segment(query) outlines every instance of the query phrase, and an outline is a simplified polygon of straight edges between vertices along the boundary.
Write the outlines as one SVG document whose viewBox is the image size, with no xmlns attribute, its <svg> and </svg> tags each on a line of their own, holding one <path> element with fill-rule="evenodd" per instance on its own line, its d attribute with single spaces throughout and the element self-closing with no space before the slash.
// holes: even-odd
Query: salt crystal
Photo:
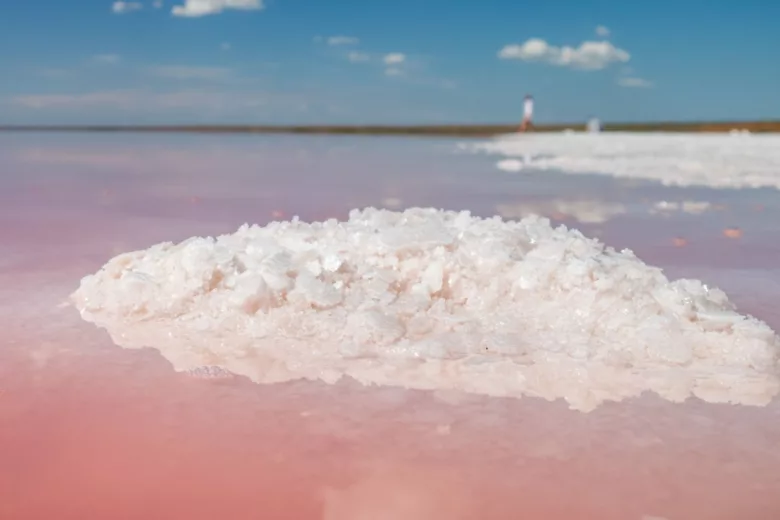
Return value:
<svg viewBox="0 0 780 520">
<path fill-rule="evenodd" d="M 203 364 L 196 377 L 211 377 L 216 369 L 241 374 L 260 384 L 306 378 L 333 383 L 346 375 L 364 383 L 436 390 L 454 390 L 519 397 L 525 395 L 565 399 L 573 407 L 587 412 L 605 401 L 627 399 L 649 390 L 675 402 L 694 395 L 707 401 L 765 405 L 780 391 L 778 368 L 780 338 L 764 323 L 736 312 L 724 293 L 694 280 L 669 281 L 659 269 L 644 264 L 630 251 L 616 252 L 574 230 L 552 227 L 548 220 L 533 216 L 514 222 L 473 217 L 468 213 L 415 208 L 400 212 L 371 209 L 351 211 L 349 221 L 308 224 L 297 220 L 241 228 L 234 234 L 216 238 L 194 238 L 175 246 L 167 243 L 111 259 L 98 273 L 84 278 L 72 298 L 83 318 L 108 329 L 126 347 L 154 346 L 180 370 Z"/>
</svg>

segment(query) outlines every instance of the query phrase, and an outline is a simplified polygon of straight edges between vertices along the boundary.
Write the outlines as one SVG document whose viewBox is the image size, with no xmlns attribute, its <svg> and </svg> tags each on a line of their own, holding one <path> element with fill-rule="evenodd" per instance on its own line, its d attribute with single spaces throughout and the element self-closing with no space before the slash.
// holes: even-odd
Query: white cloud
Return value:
<svg viewBox="0 0 780 520">
<path fill-rule="evenodd" d="M 198 17 L 217 14 L 229 9 L 246 11 L 257 10 L 262 10 L 264 6 L 263 0 L 184 0 L 184 5 L 174 6 L 171 13 L 175 16 L 184 17 Z"/>
<path fill-rule="evenodd" d="M 230 78 L 232 74 L 230 69 L 218 67 L 198 67 L 170 65 L 168 66 L 155 66 L 146 68 L 146 72 L 157 77 L 168 79 L 185 80 L 223 81 Z"/>
<path fill-rule="evenodd" d="M 224 51 L 227 51 L 231 49 L 232 47 L 230 43 L 228 42 L 224 42 L 220 44 L 220 49 Z"/>
<path fill-rule="evenodd" d="M 384 75 L 392 77 L 405 76 L 404 66 L 406 65 L 407 59 L 406 54 L 396 52 L 385 54 L 382 60 L 385 66 Z"/>
<path fill-rule="evenodd" d="M 11 99 L 11 103 L 18 106 L 30 109 L 71 108 L 83 108 L 93 106 L 108 105 L 120 108 L 125 106 L 130 98 L 129 91 L 107 91 L 105 92 L 96 92 L 81 94 L 57 94 L 35 95 L 24 95 L 16 96 Z"/>
<path fill-rule="evenodd" d="M 163 7 L 163 0 L 154 0 L 152 4 L 155 9 L 159 9 Z"/>
<path fill-rule="evenodd" d="M 90 59 L 94 63 L 106 65 L 111 65 L 119 63 L 121 60 L 120 56 L 115 54 L 99 54 L 94 56 Z"/>
<path fill-rule="evenodd" d="M 54 110 L 65 111 L 91 109 L 99 109 L 136 112 L 149 111 L 155 113 L 160 110 L 197 110 L 235 111 L 242 112 L 249 109 L 274 106 L 288 109 L 292 106 L 299 106 L 305 99 L 295 94 L 278 94 L 267 92 L 214 92 L 198 90 L 185 90 L 165 92 L 157 92 L 142 90 L 114 90 L 89 92 L 78 94 L 67 94 L 21 95 L 10 98 L 10 103 L 15 106 L 33 110 Z"/>
<path fill-rule="evenodd" d="M 327 38 L 327 44 L 331 46 L 353 45 L 357 45 L 359 43 L 359 39 L 355 37 L 345 36 L 334 36 Z"/>
<path fill-rule="evenodd" d="M 143 6 L 140 2 L 130 1 L 115 1 L 112 5 L 112 11 L 117 14 L 124 14 L 129 13 L 135 11 L 141 10 Z"/>
<path fill-rule="evenodd" d="M 651 88 L 655 85 L 651 82 L 642 78 L 636 77 L 622 77 L 618 78 L 617 82 L 619 86 L 630 88 Z"/>
<path fill-rule="evenodd" d="M 406 60 L 405 54 L 401 53 L 389 53 L 384 56 L 383 60 L 386 65 L 392 65 L 404 63 Z"/>
<path fill-rule="evenodd" d="M 366 62 L 370 60 L 370 56 L 366 53 L 356 51 L 352 51 L 347 54 L 347 58 L 350 62 L 355 63 Z"/>
<path fill-rule="evenodd" d="M 610 31 L 606 26 L 600 25 L 596 27 L 595 31 L 597 35 L 602 37 L 606 37 L 610 35 Z"/>
<path fill-rule="evenodd" d="M 544 39 L 532 38 L 521 44 L 513 44 L 505 46 L 497 55 L 502 59 L 515 59 L 532 62 L 542 62 L 557 66 L 586 70 L 597 70 L 605 68 L 614 62 L 629 62 L 630 54 L 626 51 L 616 47 L 607 41 L 583 41 L 578 48 L 567 46 L 559 47 L 550 45 Z"/>
</svg>

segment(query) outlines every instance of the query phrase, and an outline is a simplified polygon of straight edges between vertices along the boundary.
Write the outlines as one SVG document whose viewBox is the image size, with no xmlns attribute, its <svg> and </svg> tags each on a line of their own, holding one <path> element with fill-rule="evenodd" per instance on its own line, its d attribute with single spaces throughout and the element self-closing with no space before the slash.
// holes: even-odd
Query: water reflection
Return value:
<svg viewBox="0 0 780 520">
<path fill-rule="evenodd" d="M 545 201 L 511 204 L 500 204 L 496 206 L 497 213 L 507 219 L 519 219 L 534 214 L 544 216 L 556 220 L 565 220 L 569 219 L 586 224 L 596 224 L 603 223 L 618 215 L 626 213 L 626 208 L 621 204 L 604 202 L 597 200 L 552 200 Z"/>
</svg>

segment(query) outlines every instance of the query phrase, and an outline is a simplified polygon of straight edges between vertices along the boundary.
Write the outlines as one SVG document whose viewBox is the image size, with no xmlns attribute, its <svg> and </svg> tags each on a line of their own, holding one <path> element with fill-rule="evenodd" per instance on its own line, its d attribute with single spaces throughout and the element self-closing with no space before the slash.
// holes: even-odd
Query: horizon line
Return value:
<svg viewBox="0 0 780 520">
<path fill-rule="evenodd" d="M 418 124 L 257 124 L 235 123 L 193 124 L 168 123 L 164 124 L 0 124 L 0 132 L 150 132 L 205 133 L 293 133 L 316 134 L 373 134 L 420 135 L 487 136 L 517 132 L 518 123 Z M 762 133 L 769 132 L 780 132 L 780 120 L 768 120 L 718 121 L 602 122 L 602 131 L 654 132 L 661 131 L 700 132 L 726 132 L 736 129 Z M 586 127 L 586 123 L 552 123 L 535 125 L 536 132 L 552 132 L 570 129 L 580 129 Z"/>
</svg>

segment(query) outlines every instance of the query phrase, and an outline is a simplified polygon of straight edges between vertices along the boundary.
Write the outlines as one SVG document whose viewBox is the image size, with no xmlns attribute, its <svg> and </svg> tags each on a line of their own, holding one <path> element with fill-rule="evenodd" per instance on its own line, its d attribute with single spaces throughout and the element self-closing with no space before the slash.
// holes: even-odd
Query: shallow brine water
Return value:
<svg viewBox="0 0 780 520">
<path fill-rule="evenodd" d="M 212 366 L 178 373 L 160 351 L 169 347 L 159 329 L 149 349 L 121 349 L 103 329 L 82 320 L 68 299 L 80 282 L 118 254 L 195 236 L 230 234 L 245 222 L 261 225 L 298 216 L 304 221 L 346 220 L 351 209 L 370 206 L 398 211 L 414 207 L 429 207 L 516 219 L 535 212 L 618 248 L 631 248 L 644 263 L 663 268 L 667 278 L 691 277 L 723 289 L 741 314 L 751 314 L 778 331 L 780 286 L 780 192 L 772 188 L 729 190 L 696 186 L 672 188 L 643 179 L 531 170 L 508 173 L 495 169 L 496 158 L 467 152 L 454 141 L 359 138 L 250 137 L 28 134 L 0 136 L 0 517 L 5 518 L 290 518 L 428 518 L 773 519 L 780 515 L 780 407 L 717 404 L 691 398 L 680 405 L 650 393 L 616 402 L 606 401 L 588 413 L 570 409 L 565 400 L 490 396 L 477 392 L 362 385 L 347 377 L 334 384 L 314 379 L 260 385 Z M 573 303 L 552 297 L 545 313 L 557 304 L 563 324 Z"/>
</svg>

